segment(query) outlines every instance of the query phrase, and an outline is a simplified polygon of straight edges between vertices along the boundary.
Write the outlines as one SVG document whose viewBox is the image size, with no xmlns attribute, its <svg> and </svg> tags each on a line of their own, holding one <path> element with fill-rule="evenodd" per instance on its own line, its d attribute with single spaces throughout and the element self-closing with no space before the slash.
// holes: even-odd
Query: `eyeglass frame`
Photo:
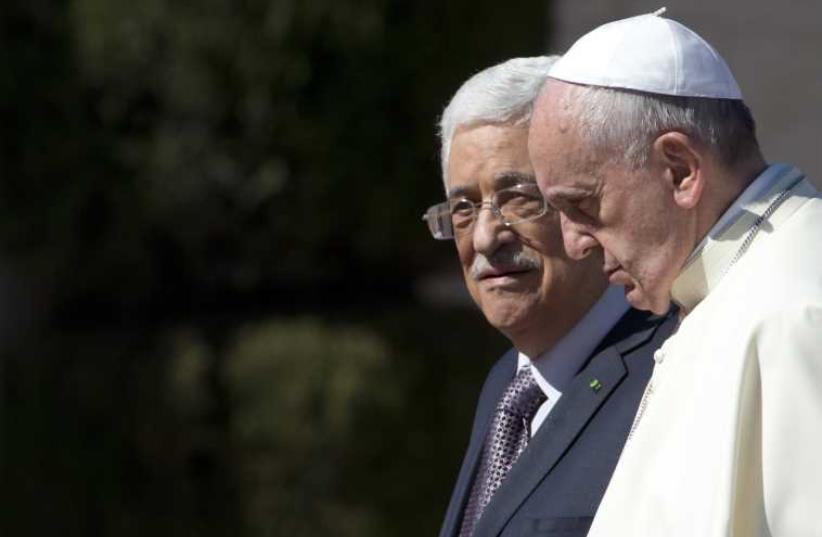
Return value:
<svg viewBox="0 0 822 537">
<path fill-rule="evenodd" d="M 470 225 L 465 228 L 464 234 L 473 229 L 480 212 L 484 207 L 488 207 L 491 211 L 501 222 L 506 227 L 536 220 L 546 215 L 553 209 L 541 194 L 537 197 L 542 200 L 543 206 L 539 214 L 526 218 L 510 221 L 502 212 L 497 203 L 499 194 L 507 191 L 529 187 L 537 188 L 536 183 L 526 182 L 517 184 L 495 191 L 489 200 L 474 202 L 464 196 L 451 199 L 430 206 L 422 216 L 422 220 L 428 223 L 429 232 L 435 240 L 447 240 L 456 239 L 458 234 L 453 225 L 451 209 L 451 204 L 455 201 L 464 201 L 471 205 L 473 210 Z M 450 235 L 441 231 L 437 232 L 429 220 L 442 215 L 447 215 L 448 226 L 438 226 L 438 230 L 450 229 Z"/>
</svg>

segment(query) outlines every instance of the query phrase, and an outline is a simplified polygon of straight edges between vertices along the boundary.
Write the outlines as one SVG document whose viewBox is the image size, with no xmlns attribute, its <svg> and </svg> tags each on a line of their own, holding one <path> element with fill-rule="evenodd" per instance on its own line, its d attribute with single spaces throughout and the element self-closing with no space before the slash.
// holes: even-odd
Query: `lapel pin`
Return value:
<svg viewBox="0 0 822 537">
<path fill-rule="evenodd" d="M 601 382 L 597 379 L 595 378 L 591 380 L 590 379 L 589 386 L 594 392 L 598 392 L 602 387 L 602 386 Z"/>
</svg>

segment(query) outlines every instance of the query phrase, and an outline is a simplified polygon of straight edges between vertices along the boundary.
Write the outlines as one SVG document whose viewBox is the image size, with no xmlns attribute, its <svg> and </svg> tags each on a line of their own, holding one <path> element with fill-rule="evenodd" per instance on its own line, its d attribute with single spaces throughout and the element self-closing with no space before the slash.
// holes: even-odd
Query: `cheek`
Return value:
<svg viewBox="0 0 822 537">
<path fill-rule="evenodd" d="M 456 247 L 458 256 L 463 273 L 465 285 L 469 293 L 477 305 L 482 306 L 482 295 L 478 286 L 478 282 L 473 279 L 470 274 L 475 255 L 469 241 L 457 240 Z"/>
<path fill-rule="evenodd" d="M 550 213 L 534 223 L 525 223 L 520 225 L 520 233 L 521 241 L 527 249 L 532 250 L 534 255 L 546 258 L 560 256 L 564 256 L 563 239 L 560 213 Z"/>
<path fill-rule="evenodd" d="M 545 239 L 543 248 L 541 248 L 541 251 L 545 256 L 553 258 L 559 257 L 563 258 L 567 257 L 564 247 L 563 232 L 558 222 L 556 228 L 556 233 L 553 233 Z"/>
<path fill-rule="evenodd" d="M 556 279 L 563 279 L 569 271 L 573 270 L 575 266 L 582 266 L 582 263 L 574 261 L 570 258 L 566 252 L 565 245 L 562 234 L 557 234 L 557 236 L 551 238 L 538 253 L 542 274 L 542 280 L 549 282 Z"/>
<path fill-rule="evenodd" d="M 642 238 L 638 238 L 638 242 L 626 244 L 626 260 L 628 271 L 635 279 L 637 284 L 647 292 L 656 291 L 668 278 L 668 270 L 670 265 L 671 253 L 670 246 L 656 241 L 650 241 L 648 237 L 644 237 L 644 243 Z"/>
<path fill-rule="evenodd" d="M 459 260 L 465 271 L 468 270 L 473 262 L 474 254 L 473 248 L 471 246 L 470 241 L 466 241 L 465 239 L 456 239 L 455 244 Z"/>
<path fill-rule="evenodd" d="M 599 230 L 597 237 L 603 248 L 623 263 L 642 263 L 649 257 L 656 257 L 667 236 L 666 230 L 646 217 L 637 216 Z"/>
</svg>

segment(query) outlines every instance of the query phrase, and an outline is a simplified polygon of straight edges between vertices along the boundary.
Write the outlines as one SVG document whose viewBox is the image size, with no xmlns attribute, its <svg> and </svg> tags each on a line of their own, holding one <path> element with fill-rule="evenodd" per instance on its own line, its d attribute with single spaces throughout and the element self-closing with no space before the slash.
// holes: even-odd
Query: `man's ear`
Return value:
<svg viewBox="0 0 822 537">
<path fill-rule="evenodd" d="M 684 210 L 694 209 L 701 198 L 705 185 L 704 165 L 706 164 L 701 153 L 693 139 L 684 133 L 672 131 L 662 134 L 654 141 L 652 149 L 656 160 L 663 170 L 667 182 L 673 193 L 675 203 Z"/>
</svg>

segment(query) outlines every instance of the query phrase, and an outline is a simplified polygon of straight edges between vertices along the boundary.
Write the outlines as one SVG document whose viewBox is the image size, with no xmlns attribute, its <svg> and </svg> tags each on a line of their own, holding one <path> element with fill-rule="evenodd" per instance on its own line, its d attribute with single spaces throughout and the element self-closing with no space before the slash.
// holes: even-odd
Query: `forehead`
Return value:
<svg viewBox="0 0 822 537">
<path fill-rule="evenodd" d="M 572 84 L 549 78 L 543 87 L 534 103 L 533 117 L 540 120 L 533 122 L 532 126 L 544 126 L 548 125 L 563 132 L 567 131 L 571 125 L 573 117 L 573 102 L 572 97 L 574 88 Z"/>
<path fill-rule="evenodd" d="M 571 98 L 572 85 L 552 80 L 547 83 L 536 104 L 529 134 L 529 153 L 534 166 L 539 184 L 544 189 L 570 184 L 577 185 L 596 183 L 603 164 L 604 159 L 580 133 Z"/>
<path fill-rule="evenodd" d="M 486 124 L 469 127 L 459 127 L 452 139 L 449 161 L 449 191 L 457 187 L 476 186 L 482 188 L 493 185 L 496 179 L 510 172 L 529 177 L 533 175 L 533 170 L 529 159 L 527 143 L 528 137 L 528 125 L 508 125 Z"/>
</svg>

